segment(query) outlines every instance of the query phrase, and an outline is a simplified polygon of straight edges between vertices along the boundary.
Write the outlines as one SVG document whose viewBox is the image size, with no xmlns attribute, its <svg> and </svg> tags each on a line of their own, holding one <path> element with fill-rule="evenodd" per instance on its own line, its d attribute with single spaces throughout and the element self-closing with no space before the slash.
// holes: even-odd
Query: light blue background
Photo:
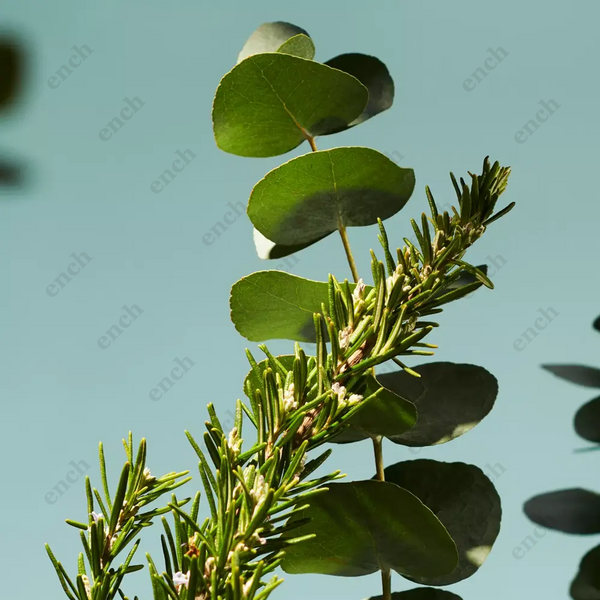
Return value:
<svg viewBox="0 0 600 600">
<path fill-rule="evenodd" d="M 533 494 L 564 486 L 598 487 L 598 454 L 573 454 L 583 444 L 572 431 L 572 414 L 594 392 L 559 381 L 538 367 L 543 362 L 598 364 L 600 337 L 590 323 L 600 310 L 597 259 L 600 206 L 597 195 L 600 88 L 598 82 L 598 2 L 506 1 L 501 3 L 379 0 L 375 3 L 306 1 L 290 7 L 280 2 L 208 2 L 3 0 L 1 23 L 23 37 L 30 53 L 31 70 L 26 94 L 17 110 L 1 120 L 0 150 L 26 162 L 31 176 L 26 189 L 0 196 L 0 261 L 3 285 L 0 348 L 2 369 L 0 562 L 11 598 L 62 598 L 62 593 L 42 545 L 48 541 L 72 573 L 80 547 L 77 533 L 62 522 L 66 518 L 86 518 L 82 479 L 52 505 L 43 498 L 69 470 L 68 462 L 85 460 L 97 485 L 97 441 L 104 440 L 114 481 L 123 458 L 120 440 L 130 429 L 149 440 L 149 464 L 154 472 L 196 468 L 194 456 L 183 435 L 184 428 L 201 435 L 207 402 L 213 401 L 221 412 L 232 408 L 247 369 L 243 341 L 228 319 L 229 287 L 243 275 L 269 266 L 255 257 L 249 221 L 242 216 L 210 247 L 201 238 L 227 212 L 227 202 L 246 201 L 253 185 L 270 169 L 307 148 L 270 160 L 247 159 L 225 154 L 215 147 L 210 124 L 211 101 L 220 78 L 232 67 L 246 38 L 262 21 L 287 20 L 307 29 L 317 44 L 317 61 L 354 51 L 376 55 L 387 64 L 397 84 L 394 108 L 359 128 L 319 141 L 319 148 L 358 144 L 405 156 L 400 163 L 415 169 L 419 188 L 404 211 L 389 221 L 388 232 L 394 244 L 410 233 L 407 220 L 425 209 L 424 184 L 430 184 L 440 204 L 454 200 L 448 172 L 477 171 L 486 153 L 514 169 L 504 201 L 517 201 L 516 210 L 493 226 L 468 257 L 476 264 L 501 254 L 507 263 L 495 274 L 496 291 L 484 290 L 447 310 L 432 340 L 441 346 L 436 359 L 482 364 L 498 377 L 501 389 L 495 410 L 478 428 L 451 444 L 425 450 L 418 456 L 504 466 L 506 470 L 495 482 L 504 501 L 502 533 L 484 567 L 474 577 L 451 588 L 466 599 L 563 599 L 582 555 L 598 541 L 549 533 L 519 561 L 512 552 L 535 527 L 522 515 L 522 503 Z M 357 599 L 381 593 L 378 575 L 357 579 L 291 575 L 274 598 Z M 301 253 L 293 273 L 315 279 L 349 275 L 340 241 L 333 236 Z M 373 476 L 370 446 L 360 444 L 336 448 L 330 463 L 357 479 Z M 96 340 L 123 315 L 122 305 L 138 304 L 145 313 L 108 348 L 101 351 Z M 149 400 L 149 391 L 170 372 L 174 359 L 188 356 L 197 363 L 158 403 Z M 123 98 L 138 96 L 146 105 L 108 141 L 99 140 L 99 131 L 122 110 Z M 561 106 L 523 145 L 513 137 L 537 111 L 539 101 L 553 99 Z M 93 261 L 53 298 L 45 288 L 69 266 L 71 253 L 87 253 Z M 149 186 L 174 161 L 176 151 L 190 149 L 198 156 L 158 195 Z M 536 320 L 538 308 L 554 308 L 560 315 L 520 353 L 512 344 Z M 500 45 L 510 54 L 472 91 L 465 91 L 463 81 Z M 368 274 L 368 249 L 377 245 L 375 228 L 349 232 L 361 273 Z M 94 51 L 57 89 L 48 88 L 47 81 L 84 43 Z M 125 592 L 150 597 L 146 571 Z M 414 457 L 405 449 L 387 444 L 386 463 Z M 146 531 L 143 547 L 156 552 L 159 527 Z M 411 584 L 394 575 L 394 590 L 408 589 Z M 289 351 L 292 343 L 271 344 L 276 351 Z"/>
</svg>

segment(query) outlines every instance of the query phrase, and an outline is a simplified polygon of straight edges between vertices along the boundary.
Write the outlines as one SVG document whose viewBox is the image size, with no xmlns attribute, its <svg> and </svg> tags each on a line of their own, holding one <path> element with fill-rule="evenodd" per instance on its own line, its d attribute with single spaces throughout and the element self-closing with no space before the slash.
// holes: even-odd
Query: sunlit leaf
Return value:
<svg viewBox="0 0 600 600">
<path fill-rule="evenodd" d="M 315 47 L 310 37 L 303 34 L 298 34 L 288 40 L 278 48 L 278 52 L 292 55 L 311 60 L 314 58 L 315 51 Z"/>
<path fill-rule="evenodd" d="M 270 172 L 255 187 L 250 198 L 247 212 L 256 229 L 272 242 L 289 246 L 313 243 L 339 229 L 341 223 L 345 226 L 365 226 L 375 224 L 378 217 L 384 220 L 396 214 L 409 200 L 415 185 L 414 171 L 400 167 L 384 155 L 372 149 L 359 147 L 344 147 L 307 154 L 291 160 Z"/>
<path fill-rule="evenodd" d="M 301 35 L 309 37 L 309 34 L 302 28 L 286 22 L 280 21 L 265 23 L 258 27 L 251 35 L 238 55 L 238 63 L 252 55 L 261 53 L 274 52 L 278 51 L 285 43 L 296 36 Z"/>
<path fill-rule="evenodd" d="M 214 99 L 212 116 L 215 139 L 218 147 L 227 152 L 243 156 L 254 157 L 276 156 L 288 152 L 310 137 L 318 136 L 334 127 L 343 126 L 353 121 L 362 111 L 368 100 L 368 91 L 357 79 L 343 72 L 313 61 L 286 54 L 274 52 L 249 56 L 237 65 L 221 80 Z"/>
</svg>

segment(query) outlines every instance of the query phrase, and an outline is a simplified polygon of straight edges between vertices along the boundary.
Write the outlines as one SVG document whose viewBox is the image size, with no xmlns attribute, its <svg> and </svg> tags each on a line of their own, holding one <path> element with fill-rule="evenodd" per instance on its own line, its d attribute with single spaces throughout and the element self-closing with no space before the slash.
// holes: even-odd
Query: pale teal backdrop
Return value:
<svg viewBox="0 0 600 600">
<path fill-rule="evenodd" d="M 5 588 L 13 600 L 63 597 L 42 545 L 47 541 L 73 572 L 80 547 L 77 532 L 64 524 L 64 518 L 86 518 L 82 478 L 60 497 L 46 496 L 71 469 L 68 463 L 84 461 L 98 484 L 97 441 L 105 442 L 114 481 L 123 456 L 120 440 L 130 429 L 149 440 L 149 464 L 154 472 L 195 468 L 195 459 L 182 431 L 201 433 L 209 400 L 223 413 L 240 397 L 247 345 L 229 322 L 229 287 L 243 275 L 269 266 L 255 257 L 249 220 L 242 214 L 209 246 L 202 239 L 236 202 L 245 203 L 252 187 L 268 170 L 307 148 L 273 159 L 246 159 L 222 153 L 214 144 L 209 117 L 214 91 L 249 34 L 264 21 L 287 20 L 308 30 L 317 45 L 317 61 L 354 50 L 379 56 L 388 66 L 396 82 L 396 101 L 392 110 L 346 133 L 320 140 L 319 146 L 364 145 L 380 149 L 416 170 L 418 189 L 405 210 L 389 221 L 388 234 L 397 243 L 409 233 L 408 220 L 425 209 L 424 184 L 430 184 L 441 205 L 454 199 L 448 172 L 476 171 L 487 154 L 514 169 L 504 201 L 517 201 L 517 209 L 490 229 L 469 257 L 475 264 L 500 255 L 493 293 L 485 290 L 447 310 L 435 335 L 439 359 L 478 363 L 492 371 L 501 383 L 496 408 L 480 426 L 455 442 L 420 452 L 419 457 L 502 466 L 496 484 L 503 498 L 503 531 L 484 567 L 472 578 L 451 588 L 466 599 L 564 599 L 581 556 L 599 540 L 548 533 L 519 560 L 513 551 L 535 528 L 522 514 L 522 503 L 531 495 L 557 487 L 582 486 L 600 489 L 598 453 L 573 454 L 582 444 L 570 426 L 574 412 L 594 392 L 559 381 L 538 368 L 542 362 L 600 363 L 600 335 L 590 327 L 600 308 L 597 259 L 600 206 L 597 195 L 600 88 L 598 76 L 600 5 L 595 1 L 401 1 L 207 2 L 2 0 L 0 25 L 17 33 L 27 46 L 30 70 L 21 105 L 1 120 L 0 152 L 26 164 L 28 184 L 19 192 L 4 190 L 0 198 L 0 262 L 3 287 L 1 316 L 0 555 Z M 358 600 L 381 592 L 376 575 L 357 579 L 291 575 L 274 597 Z M 349 274 L 339 239 L 333 236 L 299 255 L 293 273 L 315 279 Z M 336 447 L 331 463 L 354 478 L 371 477 L 374 470 L 369 444 Z M 148 396 L 179 358 L 196 362 L 174 388 L 155 402 Z M 375 228 L 349 231 L 361 272 L 368 273 L 368 249 L 377 245 Z M 516 351 L 513 343 L 534 323 L 539 309 L 553 308 L 559 314 L 524 350 Z M 144 312 L 106 349 L 97 342 L 123 316 L 125 305 Z M 150 186 L 188 148 L 195 156 L 170 184 L 155 194 Z M 92 259 L 63 289 L 47 288 L 73 261 L 72 252 Z M 144 103 L 117 133 L 100 133 L 126 105 L 124 98 Z M 516 134 L 552 99 L 560 106 L 532 135 Z M 479 82 L 464 83 L 491 55 L 489 48 L 509 54 Z M 72 46 L 92 51 L 64 80 L 50 78 L 75 55 Z M 150 593 L 145 570 L 125 591 L 147 599 Z M 387 444 L 386 463 L 414 457 L 406 449 Z M 157 552 L 158 527 L 147 531 L 143 547 Z M 396 591 L 411 587 L 403 578 L 393 576 Z M 272 348 L 288 352 L 292 344 L 281 341 Z"/>
</svg>

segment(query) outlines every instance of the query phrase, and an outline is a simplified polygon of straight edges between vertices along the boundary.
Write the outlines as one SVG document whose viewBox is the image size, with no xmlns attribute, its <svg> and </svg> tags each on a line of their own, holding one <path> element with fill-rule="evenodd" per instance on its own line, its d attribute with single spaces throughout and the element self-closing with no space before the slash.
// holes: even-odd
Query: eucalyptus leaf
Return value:
<svg viewBox="0 0 600 600">
<path fill-rule="evenodd" d="M 265 260 L 268 259 L 276 259 L 285 257 L 295 253 L 313 244 L 312 243 L 295 245 L 289 246 L 280 244 L 276 244 L 264 236 L 254 227 L 253 234 L 253 238 L 258 257 Z"/>
<path fill-rule="evenodd" d="M 594 329 L 595 329 L 598 331 L 600 331 L 600 316 L 596 318 L 593 324 Z"/>
<path fill-rule="evenodd" d="M 391 600 L 462 600 L 460 596 L 447 591 L 434 588 L 423 588 L 416 588 L 411 590 L 400 592 L 392 593 Z M 377 596 L 376 597 L 372 597 L 368 600 L 384 600 L 382 596 Z"/>
<path fill-rule="evenodd" d="M 238 155 L 252 157 L 265 157 L 283 154 L 295 148 L 309 138 L 320 135 L 334 127 L 344 126 L 353 121 L 363 111 L 368 99 L 368 91 L 357 79 L 343 72 L 313 61 L 287 54 L 273 52 L 249 56 L 224 76 L 218 87 L 214 101 L 212 115 L 214 135 L 218 147 L 227 152 Z"/>
<path fill-rule="evenodd" d="M 600 495 L 594 492 L 580 488 L 575 488 L 555 491 L 535 496 L 526 502 L 524 506 L 524 512 L 532 521 L 545 527 L 566 533 L 577 534 L 593 534 L 600 533 Z"/>
<path fill-rule="evenodd" d="M 403 575 L 422 576 L 436 576 L 451 572 L 457 564 L 456 546 L 439 520 L 416 496 L 392 483 L 375 481 L 361 481 L 349 483 L 328 484 L 328 491 L 310 498 L 310 507 L 299 513 L 294 519 L 311 518 L 309 522 L 293 530 L 293 537 L 315 533 L 316 537 L 287 548 L 281 567 L 288 573 L 316 573 L 343 576 L 358 576 L 371 574 L 383 568 L 390 568 Z"/>
<path fill-rule="evenodd" d="M 302 155 L 269 172 L 255 187 L 250 197 L 247 212 L 255 228 L 264 236 L 276 244 L 293 245 L 311 244 L 339 229 L 340 225 L 349 226 L 367 226 L 377 223 L 377 218 L 386 219 L 397 213 L 408 201 L 416 184 L 413 170 L 400 167 L 384 155 L 370 148 L 356 147 L 344 147 Z"/>
<path fill-rule="evenodd" d="M 23 68 L 24 66 L 23 53 L 19 45 L 11 39 L 4 39 L 0 41 L 0 110 L 4 110 L 14 103 L 19 93 L 23 78 Z"/>
<path fill-rule="evenodd" d="M 238 63 L 252 55 L 261 53 L 274 52 L 278 51 L 283 45 L 291 39 L 299 35 L 303 35 L 310 38 L 308 33 L 302 28 L 286 22 L 279 21 L 265 23 L 258 27 L 251 35 L 238 55 Z"/>
<path fill-rule="evenodd" d="M 474 365 L 445 362 L 435 362 L 421 365 L 413 368 L 421 377 L 417 378 L 403 371 L 378 374 L 379 381 L 385 387 L 415 404 L 418 412 L 418 421 L 414 427 L 401 435 L 388 436 L 393 442 L 408 446 L 426 446 L 446 443 L 464 434 L 478 424 L 492 410 L 498 391 L 497 380 L 484 368 Z"/>
<path fill-rule="evenodd" d="M 384 388 L 375 400 L 371 401 L 349 421 L 350 427 L 343 431 L 331 441 L 337 443 L 345 443 L 363 440 L 371 436 L 388 436 L 401 434 L 413 427 L 417 421 L 417 411 L 415 405 L 409 401 Z M 374 376 L 366 375 L 364 388 L 356 391 L 365 397 L 377 392 L 382 387 Z"/>
<path fill-rule="evenodd" d="M 574 426 L 578 435 L 587 440 L 593 442 L 600 443 L 600 396 L 581 406 L 577 412 L 574 419 Z"/>
<path fill-rule="evenodd" d="M 362 113 L 351 123 L 341 129 L 335 129 L 327 133 L 334 133 L 355 126 L 388 109 L 392 106 L 394 98 L 394 82 L 385 64 L 376 57 L 359 53 L 347 53 L 328 60 L 325 64 L 345 72 L 357 78 L 368 89 L 369 97 L 368 103 Z"/>
<path fill-rule="evenodd" d="M 311 60 L 314 58 L 315 52 L 315 48 L 314 44 L 309 36 L 301 33 L 289 39 L 278 48 L 278 52 L 292 55 Z"/>
<path fill-rule="evenodd" d="M 482 564 L 491 550 L 500 530 L 501 512 L 500 498 L 493 484 L 477 466 L 461 463 L 445 463 L 432 460 L 415 460 L 397 463 L 385 469 L 385 479 L 413 493 L 427 506 L 432 510 L 444 525 L 456 543 L 459 555 L 459 563 L 452 573 L 442 576 L 408 577 L 419 583 L 436 586 L 452 584 L 472 576 Z"/>
<path fill-rule="evenodd" d="M 570 588 L 570 595 L 575 600 L 600 600 L 600 546 L 596 546 L 585 555 L 581 561 L 579 567 L 579 571 Z"/>
<path fill-rule="evenodd" d="M 585 387 L 600 388 L 600 369 L 583 365 L 569 364 L 567 365 L 542 365 L 543 368 L 560 378 Z"/>
<path fill-rule="evenodd" d="M 263 341 L 271 339 L 287 339 L 308 342 L 315 342 L 313 314 L 321 311 L 322 302 L 327 304 L 328 292 L 328 284 L 306 279 L 280 271 L 259 271 L 241 279 L 232 286 L 230 301 L 231 318 L 238 332 L 250 341 Z M 355 289 L 355 284 L 350 284 L 351 291 Z"/>
</svg>

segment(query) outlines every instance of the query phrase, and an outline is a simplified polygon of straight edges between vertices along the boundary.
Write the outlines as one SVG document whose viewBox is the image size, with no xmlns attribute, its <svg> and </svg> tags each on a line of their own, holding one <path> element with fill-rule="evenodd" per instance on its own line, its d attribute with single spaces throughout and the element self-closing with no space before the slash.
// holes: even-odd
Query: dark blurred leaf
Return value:
<svg viewBox="0 0 600 600">
<path fill-rule="evenodd" d="M 22 83 L 24 64 L 24 60 L 22 51 L 18 45 L 12 40 L 6 39 L 0 39 L 0 110 L 5 110 L 13 103 L 19 94 Z"/>
<path fill-rule="evenodd" d="M 543 368 L 558 377 L 579 385 L 587 387 L 600 387 L 600 369 L 588 366 L 571 364 L 572 365 L 542 365 Z"/>
<path fill-rule="evenodd" d="M 253 32 L 240 52 L 238 56 L 238 63 L 252 55 L 262 53 L 278 51 L 282 45 L 286 43 L 289 39 L 301 34 L 309 37 L 309 34 L 302 28 L 286 22 L 280 21 L 276 22 L 265 23 L 260 26 Z"/>
<path fill-rule="evenodd" d="M 573 488 L 546 493 L 534 497 L 527 501 L 524 506 L 525 514 L 534 522 L 545 527 L 566 533 L 577 534 L 589 534 L 600 533 L 600 495 L 582 488 Z"/>
<path fill-rule="evenodd" d="M 416 588 L 408 591 L 392 593 L 391 598 L 393 600 L 462 600 L 460 596 L 447 591 L 433 588 Z M 377 596 L 376 597 L 372 597 L 368 600 L 383 600 L 383 596 Z"/>
<path fill-rule="evenodd" d="M 478 424 L 490 411 L 494 404 L 498 391 L 497 380 L 483 368 L 475 365 L 440 362 L 421 365 L 413 369 L 421 375 L 420 379 L 410 375 L 404 371 L 400 371 L 378 375 L 378 379 L 383 386 L 414 403 L 417 407 L 418 417 L 417 424 L 404 434 L 388 438 L 396 443 L 408 446 L 426 446 L 444 443 L 462 435 Z"/>
<path fill-rule="evenodd" d="M 358 53 L 350 53 L 340 55 L 326 62 L 327 65 L 345 72 L 355 77 L 368 89 L 369 95 L 368 103 L 362 113 L 353 122 L 346 126 L 332 130 L 326 133 L 335 133 L 353 127 L 388 109 L 392 106 L 394 97 L 394 82 L 385 64 L 375 57 Z"/>
<path fill-rule="evenodd" d="M 579 571 L 570 588 L 570 595 L 575 600 L 600 600 L 600 546 L 597 546 L 588 552 L 580 562 Z"/>
<path fill-rule="evenodd" d="M 593 326 L 596 330 L 600 331 L 600 316 L 598 317 L 597 317 L 593 324 Z"/>
<path fill-rule="evenodd" d="M 455 544 L 437 517 L 412 494 L 392 483 L 375 481 L 360 481 L 351 483 L 327 484 L 328 491 L 310 498 L 310 507 L 298 514 L 297 518 L 311 518 L 310 522 L 293 530 L 293 537 L 315 533 L 317 537 L 286 548 L 282 568 L 289 573 L 314 573 L 344 576 L 359 576 L 371 574 L 386 566 L 401 574 L 416 576 L 433 576 L 451 572 L 458 563 Z"/>
<path fill-rule="evenodd" d="M 24 175 L 23 168 L 19 165 L 5 160 L 0 157 L 0 186 L 6 186 L 17 187 L 22 185 L 24 181 Z"/>
<path fill-rule="evenodd" d="M 432 510 L 444 525 L 456 543 L 459 555 L 459 563 L 452 573 L 448 575 L 433 577 L 410 577 L 410 579 L 423 584 L 440 586 L 452 584 L 467 578 L 474 574 L 483 563 L 490 552 L 500 530 L 501 514 L 500 498 L 493 484 L 477 466 L 460 463 L 444 463 L 432 460 L 416 460 L 397 463 L 385 469 L 385 479 L 415 494 L 426 506 Z"/>
<path fill-rule="evenodd" d="M 600 443 L 600 396 L 581 406 L 577 412 L 574 419 L 574 426 L 577 433 L 583 438 L 592 442 Z"/>
</svg>

